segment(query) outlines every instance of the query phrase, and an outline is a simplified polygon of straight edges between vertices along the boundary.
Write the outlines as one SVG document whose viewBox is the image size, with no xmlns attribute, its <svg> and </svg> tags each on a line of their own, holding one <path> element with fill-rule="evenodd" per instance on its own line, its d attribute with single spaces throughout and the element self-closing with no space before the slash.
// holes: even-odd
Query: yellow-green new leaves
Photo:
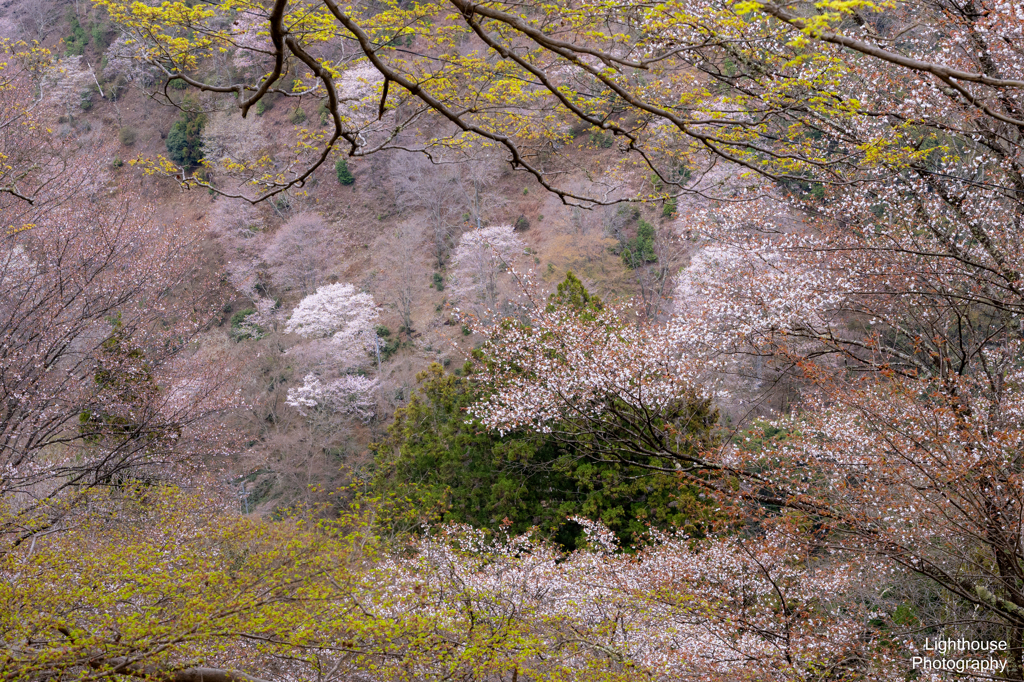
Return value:
<svg viewBox="0 0 1024 682">
<path fill-rule="evenodd" d="M 131 29 L 133 33 L 146 36 L 150 55 L 154 59 L 165 61 L 173 67 L 188 70 L 195 68 L 199 60 L 210 55 L 212 46 L 216 43 L 217 35 L 207 35 L 204 29 L 210 19 L 217 13 L 203 4 L 190 5 L 183 2 L 165 2 L 155 7 L 142 2 L 120 3 L 96 0 L 96 4 L 105 8 L 114 20 Z"/>
<path fill-rule="evenodd" d="M 0 556 L 0 677 L 6 682 L 26 682 L 44 677 L 65 682 L 133 677 L 178 682 L 259 682 L 263 680 L 349 680 L 364 674 L 383 681 L 429 680 L 449 676 L 479 679 L 521 670 L 528 679 L 604 682 L 637 678 L 591 643 L 609 632 L 610 621 L 574 630 L 571 614 L 546 613 L 517 581 L 493 586 L 465 582 L 490 562 L 487 551 L 454 567 L 437 554 L 459 550 L 428 542 L 396 557 L 380 558 L 367 520 L 372 510 L 355 510 L 332 522 L 300 516 L 278 521 L 241 518 L 178 490 L 144 486 L 96 493 L 61 532 L 38 536 Z M 541 561 L 550 564 L 551 550 L 537 546 Z M 522 603 L 509 610 L 505 591 Z"/>
<path fill-rule="evenodd" d="M 924 5 L 863 0 L 822 0 L 812 7 L 745 0 L 671 0 L 656 4 L 586 0 L 551 3 L 438 1 L 405 7 L 393 1 L 366 7 L 325 0 L 238 0 L 194 9 L 177 2 L 150 7 L 123 0 L 99 0 L 143 48 L 141 55 L 169 78 L 181 78 L 214 101 L 249 112 L 263 97 L 319 98 L 324 114 L 319 133 L 301 130 L 282 172 L 264 173 L 229 164 L 217 187 L 229 193 L 255 180 L 260 199 L 302 184 L 334 153 L 361 156 L 396 147 L 411 148 L 451 158 L 464 152 L 467 137 L 501 149 L 508 161 L 569 201 L 600 203 L 635 198 L 626 188 L 627 172 L 609 180 L 600 192 L 564 189 L 600 166 L 598 159 L 581 160 L 580 126 L 598 128 L 621 153 L 622 166 L 648 166 L 665 186 L 665 197 L 691 190 L 678 172 L 682 156 L 697 175 L 722 158 L 779 181 L 839 187 L 861 182 L 878 168 L 897 171 L 919 161 L 905 144 L 892 144 L 904 124 L 967 136 L 965 120 L 1024 127 L 1013 101 L 1024 82 L 1004 75 L 1020 72 L 1020 57 L 994 37 L 1013 30 L 1018 20 L 1000 10 L 975 20 L 949 16 Z M 982 60 L 958 47 L 960 35 L 973 35 L 992 57 Z"/>
<path fill-rule="evenodd" d="M 281 652 L 305 665 L 303 647 L 324 643 L 327 630 L 340 637 L 347 627 L 343 616 L 354 564 L 365 558 L 368 547 L 355 551 L 357 536 L 345 531 L 352 519 L 330 524 L 300 519 L 277 523 L 225 515 L 221 509 L 172 489 L 140 488 L 90 496 L 87 510 L 66 519 L 68 528 L 60 533 L 38 537 L 0 556 L 0 629 L 4 634 L 0 665 L 5 680 L 33 680 L 44 674 L 54 679 L 99 679 L 116 675 L 155 676 L 172 679 L 183 670 L 198 667 L 258 670 Z"/>
</svg>

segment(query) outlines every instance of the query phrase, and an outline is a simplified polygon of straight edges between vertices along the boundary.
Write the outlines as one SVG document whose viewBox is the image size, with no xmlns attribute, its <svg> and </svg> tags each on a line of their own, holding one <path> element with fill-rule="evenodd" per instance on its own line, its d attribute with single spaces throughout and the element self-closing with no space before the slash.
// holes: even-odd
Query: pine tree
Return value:
<svg viewBox="0 0 1024 682">
<path fill-rule="evenodd" d="M 355 179 L 348 167 L 347 161 L 344 157 L 340 157 L 336 162 L 335 167 L 339 183 L 346 186 L 354 184 Z"/>
</svg>

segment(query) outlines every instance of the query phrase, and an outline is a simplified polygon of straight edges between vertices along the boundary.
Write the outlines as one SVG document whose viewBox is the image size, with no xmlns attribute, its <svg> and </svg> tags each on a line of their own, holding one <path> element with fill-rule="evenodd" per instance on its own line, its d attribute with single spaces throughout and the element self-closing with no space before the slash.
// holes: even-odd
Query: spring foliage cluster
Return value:
<svg viewBox="0 0 1024 682">
<path fill-rule="evenodd" d="M 458 238 L 450 202 L 460 189 L 458 173 L 423 173 L 438 189 L 417 205 L 432 211 L 436 267 L 452 266 L 449 291 L 465 308 L 456 322 L 482 340 L 470 376 L 454 378 L 433 367 L 378 448 L 373 479 L 359 482 L 381 497 L 334 521 L 300 513 L 277 520 L 238 517 L 163 484 L 199 480 L 203 458 L 216 458 L 217 373 L 191 350 L 207 307 L 191 297 L 188 231 L 155 229 L 129 201 L 114 212 L 91 201 L 110 192 L 101 179 L 66 169 L 106 167 L 44 132 L 75 117 L 89 72 L 75 56 L 56 62 L 42 48 L 5 42 L 0 94 L 2 140 L 0 270 L 0 541 L 0 669 L 13 681 L 137 678 L 212 682 L 371 680 L 902 680 L 925 635 L 1006 641 L 1004 678 L 1024 681 L 1024 323 L 1024 67 L 1022 7 L 1011 2 L 708 0 L 529 3 L 446 0 L 340 5 L 332 0 L 227 0 L 221 3 L 98 1 L 118 27 L 120 68 L 176 104 L 178 88 L 196 93 L 167 138 L 169 156 L 140 162 L 153 174 L 203 166 L 201 108 L 236 108 L 243 117 L 267 112 L 273 98 L 298 101 L 287 161 L 224 150 L 217 174 L 196 173 L 181 184 L 288 207 L 284 192 L 301 189 L 331 160 L 342 185 L 351 181 L 346 159 L 403 150 L 446 162 L 486 150 L 571 205 L 587 207 L 639 200 L 675 207 L 693 241 L 689 262 L 676 278 L 671 312 L 644 317 L 627 305 L 598 301 L 570 278 L 551 300 L 513 260 L 521 253 L 511 228 L 480 227 L 482 172 L 468 180 L 477 227 Z M 310 420 L 333 409 L 368 415 L 368 383 L 341 373 L 379 351 L 375 305 L 351 285 L 316 283 L 282 326 L 336 373 L 309 374 L 287 399 Z M 493 531 L 382 517 L 408 500 Z M 653 226 L 642 222 L 622 253 L 624 264 L 639 271 L 657 257 Z M 769 419 L 720 432 L 716 404 L 741 419 L 761 410 Z M 325 125 L 307 127 L 302 102 L 319 99 Z M 254 295 L 253 315 L 272 317 L 272 300 Z M 513 531 L 539 526 L 534 536 L 497 533 L 506 518 Z M 541 535 L 580 550 L 567 556 Z"/>
</svg>

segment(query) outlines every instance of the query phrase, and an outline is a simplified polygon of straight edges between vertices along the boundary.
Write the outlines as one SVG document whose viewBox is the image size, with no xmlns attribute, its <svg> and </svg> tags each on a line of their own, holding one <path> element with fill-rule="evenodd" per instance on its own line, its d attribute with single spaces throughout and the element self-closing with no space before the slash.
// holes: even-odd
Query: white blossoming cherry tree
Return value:
<svg viewBox="0 0 1024 682">
<path fill-rule="evenodd" d="M 415 545 L 416 553 L 390 557 L 375 569 L 375 582 L 387 586 L 395 601 L 391 612 L 398 623 L 435 623 L 446 644 L 445 655 L 411 659 L 392 658 L 382 667 L 380 679 L 428 679 L 458 676 L 469 668 L 517 672 L 485 679 L 569 679 L 589 682 L 679 680 L 792 682 L 811 679 L 903 680 L 906 666 L 901 649 L 904 643 L 872 634 L 869 622 L 878 616 L 877 606 L 860 599 L 862 581 L 873 573 L 868 561 L 837 562 L 827 555 L 809 556 L 807 543 L 772 528 L 759 537 L 734 536 L 698 541 L 682 535 L 652 534 L 635 554 L 619 552 L 612 531 L 579 517 L 591 546 L 568 555 L 529 536 L 510 537 L 500 531 L 492 535 L 466 526 L 448 526 L 431 532 Z"/>
<path fill-rule="evenodd" d="M 376 416 L 376 403 L 374 395 L 379 385 L 378 379 L 354 375 L 347 375 L 324 382 L 315 374 L 309 373 L 304 377 L 302 386 L 289 389 L 286 402 L 305 416 L 308 410 L 327 409 L 337 414 L 355 417 L 365 422 Z"/>
<path fill-rule="evenodd" d="M 314 341 L 297 349 L 297 353 L 320 365 L 325 373 L 332 374 L 365 364 L 371 353 L 377 350 L 377 337 L 375 325 L 379 312 L 371 294 L 358 292 L 352 284 L 337 283 L 320 287 L 312 294 L 303 298 L 293 311 L 285 326 L 286 333 L 295 333 Z M 378 386 L 378 380 L 346 374 L 332 379 L 325 379 L 312 372 L 304 377 L 302 386 L 289 389 L 287 403 L 305 415 L 309 410 L 326 410 L 335 413 L 357 417 L 365 422 L 375 414 L 374 395 Z"/>
<path fill-rule="evenodd" d="M 286 323 L 286 332 L 295 333 L 308 338 L 330 338 L 333 344 L 343 349 L 343 353 L 354 353 L 363 346 L 359 344 L 372 329 L 379 313 L 370 294 L 357 292 L 353 285 L 344 282 L 320 287 L 312 294 L 302 299 Z"/>
</svg>

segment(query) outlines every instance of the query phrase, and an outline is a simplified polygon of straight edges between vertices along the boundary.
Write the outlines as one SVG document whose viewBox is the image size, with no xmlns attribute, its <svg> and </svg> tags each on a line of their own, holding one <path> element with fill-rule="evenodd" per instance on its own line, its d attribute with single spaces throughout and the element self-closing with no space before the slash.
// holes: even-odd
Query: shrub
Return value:
<svg viewBox="0 0 1024 682">
<path fill-rule="evenodd" d="M 137 141 L 137 134 L 134 128 L 128 126 L 120 128 L 119 132 L 119 141 L 124 146 L 131 146 Z"/>
<path fill-rule="evenodd" d="M 339 157 L 335 165 L 338 180 L 340 184 L 347 186 L 354 184 L 355 179 L 348 167 L 346 157 Z"/>
<path fill-rule="evenodd" d="M 230 324 L 232 328 L 238 328 L 244 321 L 246 317 L 256 312 L 255 309 L 250 307 L 236 312 L 232 316 L 230 320 Z"/>
<path fill-rule="evenodd" d="M 519 231 L 523 231 L 527 230 L 530 226 L 530 222 L 525 215 L 520 215 L 515 221 L 513 226 L 514 230 Z"/>
<path fill-rule="evenodd" d="M 122 167 L 124 163 L 122 159 L 118 157 L 114 157 L 113 161 L 112 162 L 112 166 L 115 168 L 120 168 Z"/>
<path fill-rule="evenodd" d="M 675 213 L 677 209 L 677 197 L 671 197 L 665 201 L 663 206 L 662 213 L 662 217 L 669 217 Z"/>
<path fill-rule="evenodd" d="M 91 27 L 91 36 L 93 45 L 100 50 L 105 49 L 109 44 L 109 36 L 110 34 L 107 26 L 101 23 L 93 23 Z"/>
<path fill-rule="evenodd" d="M 63 39 L 64 48 L 68 56 L 82 55 L 85 47 L 88 42 L 88 37 L 85 31 L 73 10 L 69 9 L 67 16 L 69 27 L 71 34 Z"/>
<path fill-rule="evenodd" d="M 614 137 L 610 134 L 599 131 L 595 131 L 591 133 L 590 138 L 591 144 L 601 149 L 606 149 L 611 148 L 614 144 Z"/>
<path fill-rule="evenodd" d="M 626 268 L 635 269 L 648 262 L 653 262 L 658 260 L 654 250 L 655 231 L 653 225 L 642 219 L 638 223 L 637 233 L 634 239 L 628 240 L 622 253 L 622 258 Z"/>
<path fill-rule="evenodd" d="M 171 159 L 186 168 L 196 166 L 203 157 L 203 145 L 202 132 L 206 119 L 204 114 L 187 110 L 182 112 L 178 119 L 173 125 L 166 139 L 166 145 Z"/>
<path fill-rule="evenodd" d="M 439 291 L 443 291 L 444 287 L 444 279 L 442 274 L 438 272 L 434 272 L 432 275 L 432 286 L 436 288 Z"/>
<path fill-rule="evenodd" d="M 264 329 L 258 325 L 246 319 L 257 311 L 253 308 L 247 308 L 234 313 L 230 320 L 231 329 L 230 336 L 235 340 L 240 342 L 248 339 L 257 340 L 263 337 L 266 333 Z"/>
<path fill-rule="evenodd" d="M 112 101 L 118 101 L 126 92 L 128 88 L 128 83 L 127 78 L 123 75 L 119 74 L 114 78 L 105 82 L 106 96 Z"/>
<path fill-rule="evenodd" d="M 297 107 L 292 113 L 290 117 L 290 123 L 297 125 L 303 123 L 306 119 L 306 115 L 304 111 L 301 107 Z"/>
<path fill-rule="evenodd" d="M 377 347 L 379 351 L 381 361 L 383 362 L 388 360 L 395 355 L 401 346 L 401 341 L 397 338 L 391 338 L 391 333 L 390 329 L 382 325 L 378 325 L 375 329 L 379 341 Z"/>
</svg>

